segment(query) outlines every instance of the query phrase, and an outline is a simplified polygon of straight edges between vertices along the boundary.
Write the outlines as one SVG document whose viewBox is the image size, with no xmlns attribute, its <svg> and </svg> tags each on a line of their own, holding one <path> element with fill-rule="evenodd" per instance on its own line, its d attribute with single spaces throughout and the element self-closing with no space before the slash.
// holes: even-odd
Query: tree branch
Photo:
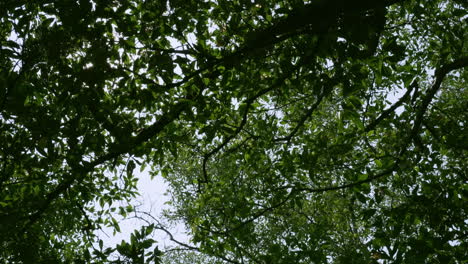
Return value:
<svg viewBox="0 0 468 264">
<path fill-rule="evenodd" d="M 207 164 L 209 158 L 217 153 L 222 149 L 233 139 L 240 133 L 247 122 L 248 113 L 251 106 L 258 98 L 275 89 L 282 85 L 286 79 L 290 76 L 290 72 L 289 74 L 285 74 L 282 78 L 277 79 L 274 84 L 269 87 L 263 89 L 258 92 L 253 96 L 245 100 L 243 104 L 246 104 L 243 114 L 241 123 L 237 126 L 236 130 L 230 135 L 219 145 L 211 151 L 204 155 L 202 167 L 204 179 L 204 183 L 208 183 L 209 181 L 206 168 Z M 292 69 L 291 73 L 295 71 Z"/>
<path fill-rule="evenodd" d="M 437 92 L 440 88 L 443 80 L 447 74 L 454 70 L 460 69 L 468 66 L 468 57 L 463 57 L 456 60 L 451 63 L 446 64 L 439 68 L 435 72 L 435 81 L 432 87 L 428 91 L 421 104 L 417 112 L 413 128 L 412 128 L 409 140 L 412 140 L 416 136 L 420 129 L 423 119 L 423 117 L 426 112 L 429 105 Z"/>
<path fill-rule="evenodd" d="M 322 92 L 317 99 L 317 100 L 307 111 L 301 118 L 298 123 L 295 127 L 290 133 L 290 134 L 284 137 L 275 139 L 274 142 L 286 141 L 288 144 L 290 141 L 310 117 L 318 107 L 322 101 L 324 97 L 330 93 L 332 89 L 331 88 L 326 90 L 328 91 L 326 92 Z"/>
<path fill-rule="evenodd" d="M 416 81 L 413 81 L 409 87 L 404 95 L 395 103 L 389 108 L 386 110 L 384 110 L 380 116 L 365 127 L 364 131 L 368 132 L 369 131 L 373 130 L 379 123 L 390 116 L 397 108 L 401 106 L 406 99 L 409 98 L 410 94 L 413 90 L 415 88 L 417 88 L 418 84 Z"/>
<path fill-rule="evenodd" d="M 170 240 L 177 244 L 177 245 L 181 246 L 190 250 L 200 251 L 200 249 L 194 246 L 189 245 L 185 243 L 179 241 L 175 239 L 172 233 L 164 227 L 163 226 L 154 216 L 147 212 L 141 211 L 135 211 L 135 213 L 138 213 L 143 214 L 151 218 L 157 225 L 155 225 L 155 229 L 161 230 L 162 231 L 168 235 Z M 141 219 L 140 217 L 136 216 L 137 218 Z"/>
</svg>

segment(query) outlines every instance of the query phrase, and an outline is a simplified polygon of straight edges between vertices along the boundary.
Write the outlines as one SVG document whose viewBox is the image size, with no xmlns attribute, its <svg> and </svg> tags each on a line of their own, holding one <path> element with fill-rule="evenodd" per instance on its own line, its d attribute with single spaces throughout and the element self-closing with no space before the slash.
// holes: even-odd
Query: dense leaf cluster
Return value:
<svg viewBox="0 0 468 264">
<path fill-rule="evenodd" d="M 282 0 L 211 0 L 33 1 L 4 0 L 0 2 L 0 257 L 1 263 L 247 263 L 461 263 L 468 258 L 467 249 L 468 193 L 466 128 L 468 96 L 466 88 L 468 58 L 467 3 L 459 0 L 353 0 Z M 192 235 L 189 243 L 178 242 L 156 216 L 146 215 L 148 223 L 116 247 L 105 248 L 95 231 L 106 225 L 120 232 L 117 216 L 137 215 L 135 208 L 124 204 L 138 195 L 136 167 L 149 167 L 154 175 L 161 174 L 170 185 L 172 210 L 165 215 L 167 221 L 183 221 Z M 160 250 L 151 236 L 156 229 L 168 234 L 177 247 Z"/>
</svg>

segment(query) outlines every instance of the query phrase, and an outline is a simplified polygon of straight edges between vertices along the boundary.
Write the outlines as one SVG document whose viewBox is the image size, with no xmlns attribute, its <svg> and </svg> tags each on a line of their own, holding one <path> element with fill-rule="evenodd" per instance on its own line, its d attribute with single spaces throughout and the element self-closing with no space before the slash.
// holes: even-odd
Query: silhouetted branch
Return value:
<svg viewBox="0 0 468 264">
<path fill-rule="evenodd" d="M 364 130 L 367 132 L 372 130 L 382 121 L 387 118 L 399 107 L 403 104 L 403 102 L 409 98 L 410 94 L 413 90 L 415 88 L 418 86 L 418 83 L 414 80 L 408 88 L 405 94 L 395 103 L 389 108 L 388 109 L 383 111 L 381 115 L 376 119 L 366 126 Z"/>
</svg>

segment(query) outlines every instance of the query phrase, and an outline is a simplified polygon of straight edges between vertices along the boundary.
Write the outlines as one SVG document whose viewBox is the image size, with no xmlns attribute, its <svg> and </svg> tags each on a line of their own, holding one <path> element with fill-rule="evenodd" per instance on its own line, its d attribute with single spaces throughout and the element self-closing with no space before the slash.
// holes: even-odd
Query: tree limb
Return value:
<svg viewBox="0 0 468 264">
<path fill-rule="evenodd" d="M 410 139 L 415 137 L 417 133 L 418 133 L 422 123 L 424 114 L 425 114 L 429 105 L 437 92 L 440 88 L 443 80 L 447 74 L 454 70 L 460 69 L 468 66 L 468 57 L 463 57 L 456 60 L 451 63 L 446 64 L 439 68 L 435 72 L 435 81 L 432 87 L 428 91 L 421 104 L 416 114 L 414 125 L 411 132 Z"/>
<path fill-rule="evenodd" d="M 409 98 L 410 94 L 413 90 L 415 88 L 417 88 L 418 84 L 416 81 L 413 81 L 409 87 L 404 95 L 395 103 L 389 108 L 383 111 L 381 115 L 376 119 L 370 123 L 365 127 L 364 131 L 368 132 L 372 130 L 382 121 L 387 118 L 399 107 L 403 104 L 403 102 Z"/>
</svg>

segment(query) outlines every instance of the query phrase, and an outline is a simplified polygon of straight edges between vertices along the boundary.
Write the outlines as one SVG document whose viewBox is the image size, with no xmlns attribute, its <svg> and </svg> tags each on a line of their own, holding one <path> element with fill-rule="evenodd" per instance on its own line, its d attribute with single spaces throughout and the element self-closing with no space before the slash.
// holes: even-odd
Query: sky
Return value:
<svg viewBox="0 0 468 264">
<path fill-rule="evenodd" d="M 131 204 L 137 207 L 139 211 L 143 211 L 149 213 L 161 222 L 163 220 L 161 216 L 164 209 L 170 209 L 170 205 L 166 204 L 170 199 L 170 198 L 166 193 L 169 187 L 168 185 L 160 174 L 151 179 L 148 168 L 141 172 L 139 166 L 135 170 L 136 177 L 139 179 L 137 186 L 140 195 L 131 201 Z M 130 235 L 134 230 L 138 230 L 142 225 L 148 225 L 143 221 L 135 218 L 131 218 L 131 214 L 127 217 L 130 219 L 120 220 L 123 218 L 116 213 L 115 217 L 120 223 L 121 232 L 113 235 L 113 228 L 109 227 L 104 227 L 102 231 L 98 231 L 97 234 L 104 242 L 104 247 L 112 247 L 119 243 L 123 240 L 130 241 Z M 176 240 L 186 243 L 189 243 L 189 237 L 183 223 L 179 223 L 178 225 L 166 227 L 172 234 Z M 152 238 L 157 241 L 157 245 L 161 249 L 176 245 L 170 241 L 170 237 L 164 232 L 160 230 L 155 230 Z M 147 217 L 146 217 L 149 221 L 153 221 Z"/>
</svg>

